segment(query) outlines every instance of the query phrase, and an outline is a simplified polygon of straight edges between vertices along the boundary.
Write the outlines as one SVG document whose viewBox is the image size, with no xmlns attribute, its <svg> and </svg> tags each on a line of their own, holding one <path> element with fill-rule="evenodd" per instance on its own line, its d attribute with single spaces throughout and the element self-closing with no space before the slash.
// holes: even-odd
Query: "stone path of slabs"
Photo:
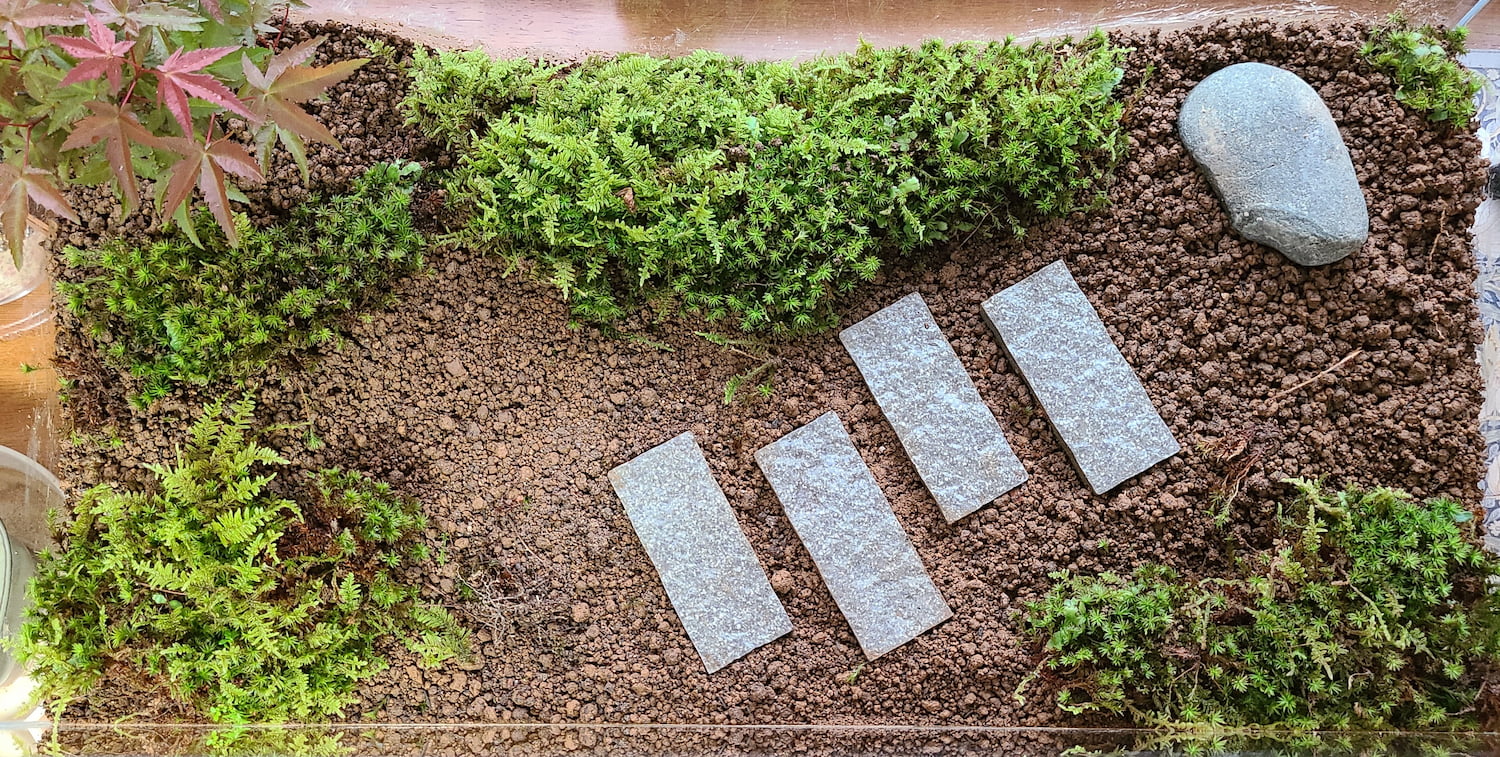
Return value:
<svg viewBox="0 0 1500 757">
<path fill-rule="evenodd" d="M 755 458 L 868 659 L 876 659 L 953 615 L 835 412 L 828 412 L 756 452 Z M 1058 261 L 987 300 L 981 310 L 1003 348 L 1037 398 L 1080 473 L 1096 493 L 1104 493 L 1179 451 L 1178 445 L 1065 265 Z M 792 625 L 691 433 L 684 433 L 609 472 L 609 477 L 690 638 L 710 673 L 790 631 Z M 946 519 L 951 524 L 1027 481 L 1027 473 L 919 294 L 912 294 L 844 330 L 839 336 Z"/>
</svg>

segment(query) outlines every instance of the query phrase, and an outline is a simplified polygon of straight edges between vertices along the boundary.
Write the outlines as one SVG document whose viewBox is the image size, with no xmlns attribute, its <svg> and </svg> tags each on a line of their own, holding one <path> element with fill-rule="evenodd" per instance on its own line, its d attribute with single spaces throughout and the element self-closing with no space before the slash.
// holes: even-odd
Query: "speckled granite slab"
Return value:
<svg viewBox="0 0 1500 757">
<path fill-rule="evenodd" d="M 983 401 L 948 340 L 941 331 L 920 294 L 913 293 L 842 331 L 839 337 L 948 522 L 952 523 L 989 503 L 1026 480 L 1026 471 L 1011 449 L 994 415 Z"/>
<path fill-rule="evenodd" d="M 670 601 L 710 674 L 791 630 L 791 623 L 691 433 L 684 433 L 613 469 L 608 475 L 644 548 L 658 572 Z"/>
<path fill-rule="evenodd" d="M 1109 336 L 1102 321 L 1062 261 L 1057 261 L 987 300 L 981 308 L 1001 344 L 1048 415 L 1051 424 L 1079 470 L 1094 491 L 1103 494 L 1181 450 L 1135 374 Z"/>
<path fill-rule="evenodd" d="M 953 615 L 928 575 L 921 560 L 836 414 L 829 412 L 756 452 L 757 460 L 868 659 L 879 657 Z"/>
</svg>

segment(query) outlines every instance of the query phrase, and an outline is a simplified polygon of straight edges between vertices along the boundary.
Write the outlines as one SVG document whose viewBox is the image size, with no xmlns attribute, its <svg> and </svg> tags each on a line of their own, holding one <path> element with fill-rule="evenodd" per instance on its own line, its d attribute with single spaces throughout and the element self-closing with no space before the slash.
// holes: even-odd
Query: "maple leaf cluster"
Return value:
<svg viewBox="0 0 1500 757">
<path fill-rule="evenodd" d="M 265 41 L 278 32 L 271 19 L 284 19 L 287 6 L 301 0 L 0 0 L 0 171 L 0 228 L 18 267 L 28 218 L 37 207 L 76 221 L 77 217 L 60 188 L 71 184 L 111 183 L 126 216 L 141 205 L 142 180 L 151 181 L 160 218 L 193 234 L 187 211 L 196 191 L 234 246 L 238 241 L 229 202 L 244 198 L 230 178 L 258 184 L 278 142 L 292 155 L 307 181 L 306 142 L 338 143 L 331 132 L 300 107 L 355 72 L 367 60 L 353 59 L 322 66 L 307 65 L 324 38 L 313 39 L 277 53 Z M 247 123 L 254 156 L 220 122 L 229 115 Z"/>
</svg>

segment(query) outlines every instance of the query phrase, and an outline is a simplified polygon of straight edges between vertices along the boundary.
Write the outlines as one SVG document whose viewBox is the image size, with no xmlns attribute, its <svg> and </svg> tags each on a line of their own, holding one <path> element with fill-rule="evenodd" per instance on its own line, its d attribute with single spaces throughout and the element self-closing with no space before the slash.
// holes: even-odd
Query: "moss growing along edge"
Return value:
<svg viewBox="0 0 1500 757">
<path fill-rule="evenodd" d="M 1427 114 L 1430 120 L 1460 128 L 1466 126 L 1476 115 L 1475 97 L 1482 84 L 1482 76 L 1461 64 L 1457 58 L 1466 52 L 1467 29 L 1460 27 L 1443 31 L 1432 26 L 1412 27 L 1401 14 L 1392 14 L 1384 24 L 1372 28 L 1361 52 L 1376 69 L 1391 76 L 1397 86 L 1396 98 L 1410 109 Z"/>
<path fill-rule="evenodd" d="M 422 266 L 425 241 L 415 229 L 410 207 L 417 165 L 409 164 L 372 166 L 347 195 L 325 199 L 313 198 L 299 206 L 285 224 L 254 229 L 241 217 L 240 246 L 233 249 L 206 218 L 200 226 L 202 245 L 182 232 L 151 244 L 112 240 L 95 249 L 66 248 L 66 260 L 83 278 L 57 285 L 68 307 L 97 338 L 107 333 L 114 337 L 104 349 L 107 358 L 144 382 L 135 403 L 146 406 L 183 386 L 249 377 L 280 356 L 334 342 L 339 317 L 385 301 L 391 281 Z"/>
<path fill-rule="evenodd" d="M 1469 726 L 1484 669 L 1500 660 L 1500 617 L 1488 583 L 1500 575 L 1500 560 L 1477 545 L 1473 515 L 1456 502 L 1439 498 L 1420 504 L 1401 491 L 1383 488 L 1330 491 L 1317 481 L 1291 480 L 1298 494 L 1280 516 L 1279 547 L 1241 561 L 1239 576 L 1188 583 L 1164 566 L 1145 566 L 1130 577 L 1107 574 L 1092 578 L 1057 573 L 1058 582 L 1045 598 L 1028 606 L 1025 627 L 1043 646 L 1042 669 L 1057 687 L 1058 705 L 1072 713 L 1099 711 L 1122 714 L 1143 725 L 1278 726 L 1300 729 L 1431 729 Z"/>
<path fill-rule="evenodd" d="M 633 55 L 589 60 L 571 68 L 524 60 L 494 60 L 481 53 L 417 54 L 405 107 L 413 123 L 447 141 L 460 155 L 449 180 L 449 197 L 466 220 L 458 237 L 471 245 L 537 261 L 540 275 L 562 288 L 579 319 L 610 322 L 647 300 L 664 300 L 751 331 L 806 332 L 832 325 L 829 300 L 877 274 L 885 252 L 906 252 L 998 222 L 1020 231 L 1032 217 L 1066 213 L 1101 200 L 1105 177 L 1126 148 L 1117 89 L 1126 51 L 1098 32 L 1080 40 L 949 45 L 934 40 L 913 48 L 872 48 L 802 63 L 750 62 L 702 51 L 672 59 Z"/>
</svg>

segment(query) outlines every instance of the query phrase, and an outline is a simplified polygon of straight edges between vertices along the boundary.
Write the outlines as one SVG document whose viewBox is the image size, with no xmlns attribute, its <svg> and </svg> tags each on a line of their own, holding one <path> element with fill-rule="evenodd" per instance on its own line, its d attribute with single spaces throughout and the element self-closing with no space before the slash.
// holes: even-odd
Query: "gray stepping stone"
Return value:
<svg viewBox="0 0 1500 757">
<path fill-rule="evenodd" d="M 1066 451 L 1096 494 L 1102 494 L 1180 451 L 1180 447 L 1161 418 L 1135 374 L 1109 336 L 1102 321 L 1062 261 L 1057 261 L 987 300 L 981 308 L 1002 345 L 1047 414 Z"/>
<path fill-rule="evenodd" d="M 1327 106 L 1316 91 L 1297 75 L 1276 67 L 1254 62 L 1231 65 L 1212 74 L 1194 87 L 1183 102 L 1177 125 L 1184 143 L 1224 202 L 1233 227 L 1247 238 L 1273 247 L 1300 265 L 1315 266 L 1336 262 L 1365 245 L 1369 230 L 1368 210 L 1349 152 Z"/>
<path fill-rule="evenodd" d="M 916 552 L 836 414 L 829 412 L 756 452 L 756 458 L 797 533 L 809 553 L 868 659 L 875 659 L 950 617 L 952 612 L 932 582 Z"/>
<path fill-rule="evenodd" d="M 842 331 L 840 338 L 947 521 L 952 523 L 989 503 L 1028 479 L 1026 471 L 1011 449 L 995 417 L 980 396 L 948 340 L 944 336 L 919 293 L 913 293 Z"/>
<path fill-rule="evenodd" d="M 641 542 L 659 574 L 667 595 L 710 674 L 791 630 L 791 623 L 691 433 L 684 433 L 613 469 L 608 475 Z"/>
</svg>

